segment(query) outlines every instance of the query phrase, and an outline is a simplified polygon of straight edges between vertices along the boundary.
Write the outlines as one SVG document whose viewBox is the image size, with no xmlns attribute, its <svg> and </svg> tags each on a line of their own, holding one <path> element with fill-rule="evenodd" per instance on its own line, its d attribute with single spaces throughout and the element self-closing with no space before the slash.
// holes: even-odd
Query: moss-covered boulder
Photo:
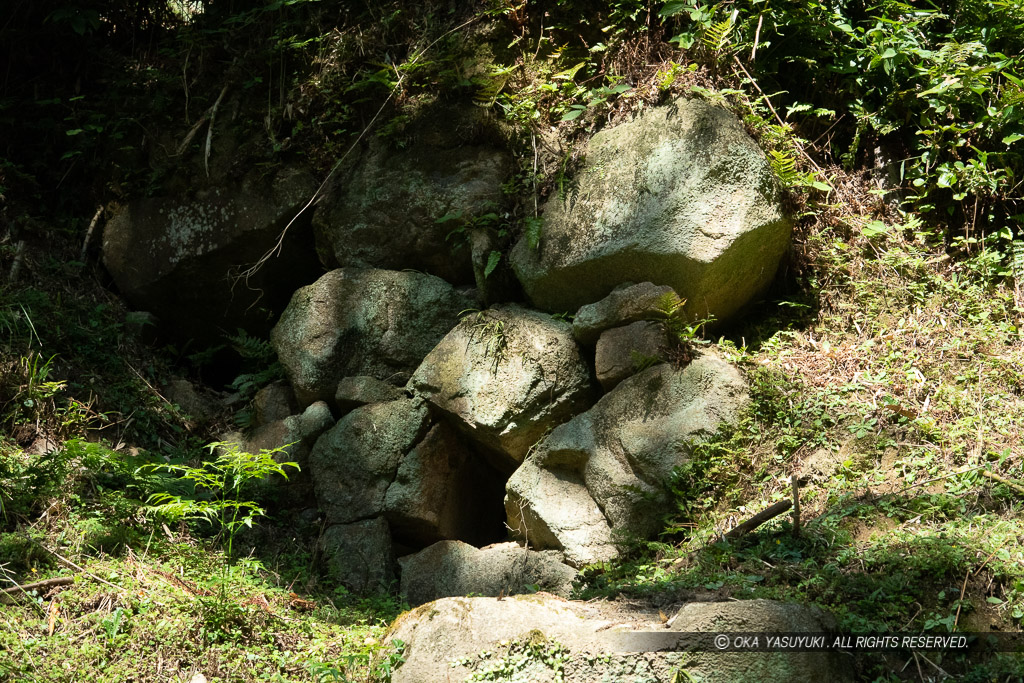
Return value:
<svg viewBox="0 0 1024 683">
<path fill-rule="evenodd" d="M 764 155 L 733 114 L 707 102 L 682 98 L 645 112 L 627 123 L 599 132 L 590 140 L 585 162 L 564 196 L 551 198 L 545 206 L 543 235 L 536 250 L 523 238 L 514 248 L 511 262 L 531 301 L 539 308 L 554 312 L 571 311 L 602 298 L 620 283 L 647 281 L 672 287 L 687 302 L 685 311 L 692 317 L 727 320 L 770 283 L 789 244 L 791 225 L 783 210 L 778 185 Z"/>
<path fill-rule="evenodd" d="M 693 444 L 714 434 L 722 424 L 737 421 L 747 400 L 746 384 L 737 369 L 718 357 L 706 354 L 681 370 L 664 363 L 627 378 L 589 410 L 556 428 L 532 453 L 508 481 L 505 506 L 514 536 L 538 549 L 550 548 L 563 551 L 568 562 L 576 566 L 612 559 L 618 553 L 616 534 L 645 537 L 657 532 L 664 501 L 664 487 L 674 468 L 686 462 Z"/>
<path fill-rule="evenodd" d="M 393 682 L 496 680 L 529 681 L 539 683 L 609 681 L 617 683 L 670 683 L 681 680 L 696 680 L 717 683 L 788 683 L 797 682 L 846 683 L 854 677 L 847 655 L 834 651 L 804 652 L 715 652 L 714 635 L 729 632 L 780 634 L 820 634 L 836 627 L 833 617 L 818 608 L 797 603 L 758 600 L 687 604 L 666 624 L 658 609 L 598 601 L 576 602 L 540 593 L 497 600 L 485 597 L 439 599 L 416 608 L 396 618 L 386 641 L 404 643 L 404 662 L 393 674 Z"/>
<path fill-rule="evenodd" d="M 512 168 L 511 154 L 505 149 L 495 116 L 486 110 L 468 103 L 435 102 L 406 115 L 409 122 L 395 121 L 390 136 L 374 138 L 359 159 L 350 167 L 315 214 L 314 224 L 321 261 L 328 267 L 372 267 L 398 270 L 409 268 L 436 275 L 456 284 L 473 284 L 474 276 L 468 232 L 450 233 L 498 210 L 503 198 L 502 185 Z"/>
<path fill-rule="evenodd" d="M 591 373 L 573 338 L 570 325 L 546 314 L 511 305 L 507 305 L 468 315 L 428 354 L 411 379 L 409 387 L 426 398 L 450 418 L 469 439 L 495 455 L 497 463 L 509 471 L 521 462 L 531 447 L 550 429 L 588 408 L 597 395 Z"/>
<path fill-rule="evenodd" d="M 326 273 L 314 283 L 295 292 L 271 335 L 271 340 L 300 403 L 305 406 L 316 400 L 334 401 L 340 379 L 365 374 L 396 385 L 404 385 L 412 371 L 458 321 L 459 312 L 471 306 L 472 302 L 440 278 L 420 273 L 351 268 L 343 268 Z"/>
<path fill-rule="evenodd" d="M 104 230 L 103 260 L 120 292 L 135 307 L 155 314 L 167 332 L 182 340 L 194 339 L 200 344 L 222 343 L 222 335 L 242 327 L 252 332 L 266 332 L 295 289 L 312 281 L 322 272 L 317 262 L 308 214 L 299 217 L 285 235 L 280 252 L 247 278 L 243 273 L 274 247 L 282 230 L 298 213 L 317 187 L 307 172 L 287 168 L 268 178 L 254 172 L 238 183 L 213 184 L 186 195 L 136 200 L 112 217 Z"/>
</svg>

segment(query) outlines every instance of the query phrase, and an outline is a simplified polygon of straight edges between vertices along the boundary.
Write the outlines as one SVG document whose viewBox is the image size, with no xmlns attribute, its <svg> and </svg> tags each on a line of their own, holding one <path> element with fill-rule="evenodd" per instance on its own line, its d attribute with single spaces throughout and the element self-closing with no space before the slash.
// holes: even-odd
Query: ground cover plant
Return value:
<svg viewBox="0 0 1024 683">
<path fill-rule="evenodd" d="M 676 502 L 657 543 L 638 543 L 623 562 L 586 568 L 579 597 L 625 596 L 663 606 L 696 596 L 798 598 L 829 608 L 847 631 L 1020 631 L 1024 602 L 1020 483 L 1024 478 L 1024 238 L 1021 231 L 1022 9 L 1013 1 L 795 2 L 493 1 L 466 8 L 452 3 L 349 3 L 342 9 L 311 1 L 154 3 L 136 12 L 114 0 L 81 0 L 72 6 L 19 2 L 0 32 L 12 58 L 0 95 L 0 123 L 13 134 L 0 147 L 0 261 L 6 282 L 0 292 L 0 588 L 45 583 L 25 593 L 8 592 L 0 608 L 0 678 L 19 681 L 108 680 L 388 680 L 403 652 L 380 641 L 402 604 L 391 594 L 354 597 L 319 574 L 314 554 L 317 521 L 299 524 L 262 490 L 236 491 L 236 501 L 258 506 L 267 516 L 227 536 L 207 524 L 162 519 L 147 503 L 154 494 L 201 505 L 216 500 L 174 474 L 202 470 L 215 434 L 245 414 L 243 404 L 206 418 L 188 414 L 156 389 L 177 374 L 202 380 L 216 351 L 154 341 L 147 319 L 133 316 L 107 289 L 89 220 L 109 203 L 168 190 L 178 162 L 202 175 L 222 89 L 240 92 L 238 163 L 271 166 L 300 157 L 327 175 L 362 133 L 402 146 L 404 130 L 423 102 L 439 91 L 468 95 L 508 123 L 518 162 L 505 206 L 487 217 L 506 249 L 515 235 L 543 239 L 542 200 L 568 192 L 588 135 L 677 94 L 708 98 L 736 111 L 765 148 L 797 218 L 793 249 L 776 285 L 740 325 L 699 336 L 702 327 L 685 327 L 686 343 L 713 345 L 743 367 L 753 387 L 753 406 L 739 428 L 703 443 L 671 483 Z M 891 653 L 857 661 L 859 680 L 1016 680 L 1022 675 L 1020 654 L 971 660 Z M 792 475 L 800 482 L 801 535 L 782 516 L 741 541 L 721 543 L 722 531 L 792 493 Z M 275 379 L 271 358 L 235 386 Z M 31 45 L 59 44 L 47 63 Z M 251 337 L 232 329 L 223 348 Z M 488 50 L 462 36 L 483 34 Z M 96 58 L 77 68 L 78 52 Z"/>
</svg>

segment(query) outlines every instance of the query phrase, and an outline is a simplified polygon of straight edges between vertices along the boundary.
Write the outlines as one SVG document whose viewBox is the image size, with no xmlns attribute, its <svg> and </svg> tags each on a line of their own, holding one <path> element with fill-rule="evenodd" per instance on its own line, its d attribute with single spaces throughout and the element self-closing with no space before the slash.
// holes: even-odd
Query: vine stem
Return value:
<svg viewBox="0 0 1024 683">
<path fill-rule="evenodd" d="M 331 178 L 340 167 L 343 162 L 368 133 L 388 104 L 394 97 L 401 87 L 406 75 L 402 73 L 390 93 L 369 122 L 356 139 L 334 165 L 310 198 L 285 226 L 279 234 L 273 247 L 265 253 L 251 266 L 235 277 L 235 283 L 242 279 L 248 287 L 249 280 L 272 258 L 280 254 L 285 236 L 294 223 L 317 201 Z M 409 68 L 414 65 L 441 40 L 451 34 L 477 21 L 480 14 L 444 33 L 432 42 L 412 59 L 408 64 Z M 396 74 L 398 70 L 396 65 Z"/>
<path fill-rule="evenodd" d="M 772 104 L 769 97 L 761 88 L 754 78 L 735 55 L 733 55 L 733 60 L 755 88 L 763 97 L 767 105 L 777 121 L 779 125 L 785 127 L 786 125 Z M 797 149 L 801 154 L 818 172 L 827 184 L 828 181 L 823 170 L 810 156 L 798 140 L 794 137 L 793 141 Z"/>
</svg>

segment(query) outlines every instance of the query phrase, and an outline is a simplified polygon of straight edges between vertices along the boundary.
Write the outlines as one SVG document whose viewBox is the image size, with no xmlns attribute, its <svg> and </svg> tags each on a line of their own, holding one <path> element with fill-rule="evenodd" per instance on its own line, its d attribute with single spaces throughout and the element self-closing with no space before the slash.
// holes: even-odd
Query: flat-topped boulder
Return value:
<svg viewBox="0 0 1024 683">
<path fill-rule="evenodd" d="M 791 683 L 798 681 L 845 683 L 852 680 L 853 668 L 840 652 L 715 652 L 714 635 L 729 632 L 764 633 L 822 633 L 835 628 L 835 619 L 815 606 L 762 600 L 687 604 L 665 623 L 657 609 L 602 602 L 577 602 L 542 593 L 499 599 L 487 597 L 451 597 L 430 602 L 398 616 L 387 635 L 387 643 L 402 641 L 404 662 L 393 674 L 393 683 L 420 683 L 426 681 L 513 680 L 543 683 L 607 681 L 618 683 L 675 683 L 683 671 L 689 679 L 719 683 Z M 697 651 L 686 650 L 699 643 Z"/>
<path fill-rule="evenodd" d="M 545 204 L 543 236 L 535 249 L 524 236 L 515 247 L 510 261 L 529 298 L 539 308 L 553 312 L 572 311 L 601 299 L 623 282 L 651 282 L 671 287 L 686 301 L 685 312 L 692 319 L 728 320 L 771 282 L 790 241 L 791 222 L 783 209 L 779 186 L 764 154 L 734 114 L 709 102 L 681 98 L 646 111 L 630 121 L 595 134 L 585 151 L 586 160 L 564 197 L 554 197 Z"/>
</svg>

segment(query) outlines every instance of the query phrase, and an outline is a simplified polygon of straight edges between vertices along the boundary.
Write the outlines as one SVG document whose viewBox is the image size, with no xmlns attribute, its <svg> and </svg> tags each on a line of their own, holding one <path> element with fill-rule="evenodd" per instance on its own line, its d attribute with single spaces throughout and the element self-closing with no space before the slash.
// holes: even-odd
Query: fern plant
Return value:
<svg viewBox="0 0 1024 683">
<path fill-rule="evenodd" d="M 712 24 L 706 29 L 702 38 L 702 42 L 706 49 L 716 54 L 729 44 L 729 38 L 735 26 L 735 20 L 739 10 L 735 10 L 729 17 L 722 21 Z"/>
<path fill-rule="evenodd" d="M 804 172 L 798 169 L 796 156 L 791 152 L 772 149 L 768 153 L 768 159 L 771 167 L 784 187 L 791 188 L 811 188 L 826 192 L 831 189 L 829 185 L 820 181 L 813 171 Z"/>
<path fill-rule="evenodd" d="M 238 375 L 231 383 L 231 388 L 239 393 L 242 399 L 246 401 L 250 400 L 260 388 L 284 376 L 283 368 L 276 360 L 276 353 L 269 341 L 249 335 L 245 330 L 239 328 L 237 335 L 227 335 L 226 339 L 242 359 L 246 371 Z"/>
<path fill-rule="evenodd" d="M 287 478 L 286 467 L 300 469 L 296 462 L 279 463 L 274 455 L 284 454 L 292 444 L 272 449 L 262 449 L 256 454 L 243 451 L 237 442 L 215 442 L 208 445 L 211 454 L 218 453 L 217 457 L 196 467 L 186 465 L 166 464 L 147 465 L 137 470 L 177 474 L 182 480 L 191 484 L 195 492 L 193 498 L 161 491 L 150 495 L 144 511 L 174 521 L 189 519 L 202 520 L 217 525 L 221 533 L 227 534 L 227 556 L 231 557 L 235 535 L 243 527 L 250 527 L 257 518 L 265 516 L 265 510 L 255 502 L 243 499 L 242 492 L 250 482 L 263 479 L 275 474 Z"/>
</svg>

